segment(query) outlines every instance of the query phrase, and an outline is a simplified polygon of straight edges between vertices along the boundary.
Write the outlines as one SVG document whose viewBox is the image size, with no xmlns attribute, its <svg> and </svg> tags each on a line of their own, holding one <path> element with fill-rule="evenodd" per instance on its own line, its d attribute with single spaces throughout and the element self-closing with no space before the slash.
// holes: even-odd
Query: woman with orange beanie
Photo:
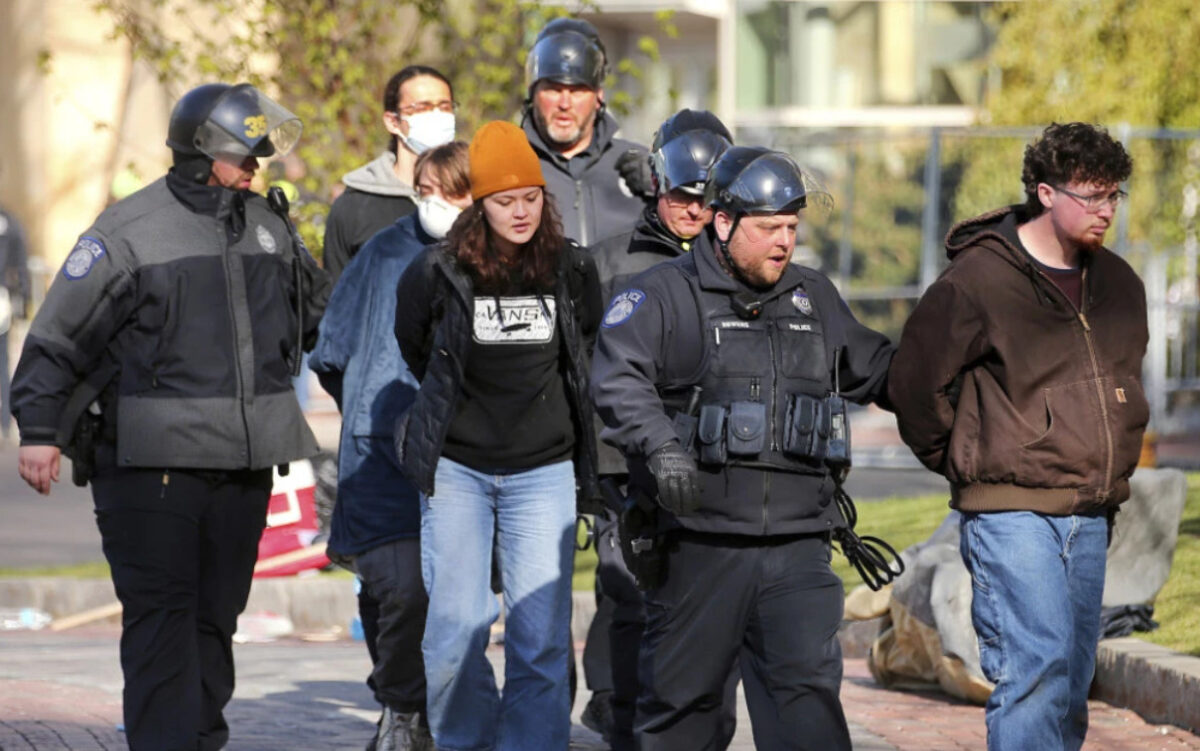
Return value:
<svg viewBox="0 0 1200 751">
<path fill-rule="evenodd" d="M 585 251 L 565 239 L 538 160 L 521 129 L 507 122 L 490 122 L 478 131 L 469 147 L 472 205 L 457 218 L 444 242 L 421 253 L 403 274 L 397 290 L 396 335 L 403 357 L 422 384 L 413 405 L 397 422 L 395 444 L 405 473 L 421 491 L 421 561 L 429 607 L 423 644 L 430 725 L 438 749 L 566 750 L 569 740 L 568 667 L 576 494 L 596 497 L 595 449 L 587 375 L 587 353 L 602 313 L 596 266 Z M 485 652 L 499 608 L 489 586 L 493 545 L 498 553 L 505 614 L 505 682 L 501 696 Z"/>
</svg>

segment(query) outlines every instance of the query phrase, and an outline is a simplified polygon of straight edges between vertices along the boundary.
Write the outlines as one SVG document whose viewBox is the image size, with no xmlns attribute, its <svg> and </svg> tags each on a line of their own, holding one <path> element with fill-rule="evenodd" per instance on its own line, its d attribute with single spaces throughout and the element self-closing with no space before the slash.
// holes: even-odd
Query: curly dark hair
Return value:
<svg viewBox="0 0 1200 751">
<path fill-rule="evenodd" d="M 1037 195 L 1037 187 L 1039 183 L 1060 187 L 1072 182 L 1091 183 L 1116 185 L 1126 180 L 1132 172 L 1132 160 L 1122 144 L 1111 137 L 1104 128 L 1086 123 L 1075 122 L 1064 124 L 1054 123 L 1047 127 L 1038 139 L 1025 148 L 1022 176 L 1026 195 L 1026 209 L 1032 217 L 1045 211 Z"/>
<path fill-rule="evenodd" d="M 482 199 L 477 200 L 460 214 L 447 234 L 446 243 L 450 253 L 472 280 L 477 291 L 499 294 L 512 294 L 532 290 L 545 291 L 553 288 L 560 257 L 566 244 L 558 211 L 551 194 L 543 188 L 543 202 L 540 225 L 528 242 L 521 246 L 520 283 L 515 283 L 505 262 L 494 246 L 492 230 L 486 219 Z"/>
</svg>

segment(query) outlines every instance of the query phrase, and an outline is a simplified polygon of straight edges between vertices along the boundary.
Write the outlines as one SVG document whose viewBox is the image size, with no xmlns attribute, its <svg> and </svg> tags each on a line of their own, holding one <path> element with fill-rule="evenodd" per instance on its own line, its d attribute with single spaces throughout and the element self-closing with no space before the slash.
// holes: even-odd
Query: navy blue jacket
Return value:
<svg viewBox="0 0 1200 751">
<path fill-rule="evenodd" d="M 397 416 L 410 407 L 420 385 L 405 363 L 392 331 L 395 320 L 396 288 L 402 273 L 425 246 L 437 241 L 420 227 L 415 215 L 404 216 L 376 234 L 354 256 L 341 275 L 321 323 L 318 343 L 310 358 L 310 365 L 343 412 L 338 467 L 338 500 L 333 514 L 329 547 L 336 553 L 353 556 L 399 538 L 418 536 L 420 527 L 419 495 L 416 487 L 403 476 L 392 447 L 392 429 Z"/>
</svg>

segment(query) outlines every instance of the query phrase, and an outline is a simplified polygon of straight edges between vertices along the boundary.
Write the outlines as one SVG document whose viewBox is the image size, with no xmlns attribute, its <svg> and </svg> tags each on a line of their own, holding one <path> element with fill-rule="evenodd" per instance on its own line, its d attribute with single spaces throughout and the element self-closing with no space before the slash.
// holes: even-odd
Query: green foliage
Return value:
<svg viewBox="0 0 1200 751">
<path fill-rule="evenodd" d="M 1200 473 L 1189 473 L 1188 478 L 1188 492 L 1169 578 L 1155 600 L 1155 617 L 1161 627 L 1153 632 L 1136 634 L 1140 638 L 1195 656 L 1200 656 L 1200 568 Z"/>
<path fill-rule="evenodd" d="M 570 13 L 566 7 L 543 6 L 540 0 L 250 0 L 94 0 L 93 7 L 114 21 L 114 39 L 128 40 L 137 58 L 146 62 L 175 97 L 202 81 L 246 81 L 263 88 L 303 120 L 305 131 L 295 151 L 308 171 L 297 183 L 303 194 L 313 197 L 294 209 L 301 233 L 309 247 L 319 256 L 331 191 L 344 174 L 387 148 L 389 138 L 380 121 L 382 93 L 387 77 L 406 64 L 419 62 L 438 66 L 455 85 L 460 132 L 465 138 L 486 120 L 513 118 L 526 98 L 523 70 L 526 48 L 546 20 Z M 625 112 L 633 101 L 627 92 L 617 92 L 608 101 L 616 112 Z M 638 42 L 643 56 L 655 57 L 658 43 L 648 35 Z M 614 61 L 614 68 L 636 75 L 640 70 L 631 60 Z M 582 2 L 577 9 L 592 10 L 592 3 Z"/>
<path fill-rule="evenodd" d="M 989 92 L 983 120 L 990 125 L 1043 127 L 1052 122 L 1085 121 L 1111 127 L 1195 129 L 1200 121 L 1200 59 L 1194 53 L 1200 43 L 1200 8 L 1191 0 L 1060 0 L 1052 3 L 1002 3 L 992 11 L 998 33 L 989 61 L 1002 85 Z M 1131 244 L 1166 248 L 1180 243 L 1184 232 L 1179 219 L 1188 143 L 1135 138 L 1128 143 L 1136 168 L 1130 181 L 1131 195 L 1129 237 Z M 1023 200 L 1020 178 L 1021 155 L 1017 145 L 1029 139 L 1014 139 L 1000 148 L 989 138 L 972 154 L 962 190 L 955 200 L 955 213 L 960 219 L 986 209 Z"/>
</svg>

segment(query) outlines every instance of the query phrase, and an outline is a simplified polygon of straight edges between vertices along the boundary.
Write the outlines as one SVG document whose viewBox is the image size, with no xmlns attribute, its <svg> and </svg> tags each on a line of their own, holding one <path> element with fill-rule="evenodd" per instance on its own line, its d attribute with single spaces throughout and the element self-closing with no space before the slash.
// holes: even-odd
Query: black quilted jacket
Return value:
<svg viewBox="0 0 1200 751">
<path fill-rule="evenodd" d="M 449 255 L 443 243 L 427 249 L 410 264 L 398 283 L 395 334 L 403 357 L 421 385 L 412 407 L 398 418 L 393 442 L 405 473 L 425 495 L 433 495 L 435 471 L 462 387 L 465 359 L 471 343 L 474 299 L 472 282 Z M 602 314 L 597 270 L 590 255 L 572 242 L 564 251 L 555 292 L 559 332 L 562 345 L 562 369 L 577 435 L 574 457 L 578 500 L 584 508 L 597 498 L 596 469 L 596 443 L 588 381 L 589 353 Z"/>
</svg>

